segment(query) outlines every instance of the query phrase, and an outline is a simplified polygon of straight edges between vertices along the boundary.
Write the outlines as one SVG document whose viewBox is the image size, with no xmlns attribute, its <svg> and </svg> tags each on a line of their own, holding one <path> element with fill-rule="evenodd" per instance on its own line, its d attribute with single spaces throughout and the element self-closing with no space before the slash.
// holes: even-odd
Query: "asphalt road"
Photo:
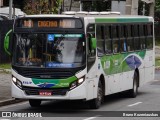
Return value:
<svg viewBox="0 0 160 120">
<path fill-rule="evenodd" d="M 118 94 L 112 95 L 106 97 L 104 102 L 100 109 L 96 110 L 90 109 L 88 105 L 87 104 L 80 101 L 54 101 L 48 102 L 44 101 L 41 106 L 42 107 L 36 108 L 31 108 L 28 102 L 24 102 L 7 106 L 2 107 L 1 106 L 0 111 L 12 111 L 13 118 L 6 118 L 9 119 L 34 119 L 32 118 L 17 118 L 15 113 L 14 115 L 13 112 L 23 114 L 23 113 L 28 115 L 28 113 L 40 113 L 39 116 L 42 115 L 42 118 L 37 118 L 37 120 L 42 120 L 46 119 L 57 120 L 55 119 L 64 120 L 69 120 L 67 119 L 74 120 L 159 120 L 160 115 L 160 71 L 156 71 L 155 80 L 139 88 L 139 93 L 137 97 L 135 98 L 128 98 L 125 93 Z M 158 115 L 159 117 L 132 117 L 137 113 L 136 115 L 141 115 L 145 113 L 148 114 L 154 113 L 151 115 Z M 124 117 L 124 115 L 130 116 L 128 117 Z M 136 111 L 142 111 L 140 112 L 136 113 L 138 112 Z"/>
</svg>

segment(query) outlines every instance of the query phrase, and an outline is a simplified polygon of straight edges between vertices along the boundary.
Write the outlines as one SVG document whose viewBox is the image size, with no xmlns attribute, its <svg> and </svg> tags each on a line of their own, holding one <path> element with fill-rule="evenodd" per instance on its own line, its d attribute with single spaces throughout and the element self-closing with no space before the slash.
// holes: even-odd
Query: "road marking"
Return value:
<svg viewBox="0 0 160 120">
<path fill-rule="evenodd" d="M 93 117 L 90 117 L 82 120 L 90 120 L 100 117 L 102 115 L 97 115 Z"/>
<path fill-rule="evenodd" d="M 142 103 L 143 102 L 139 102 L 135 103 L 127 106 L 130 107 L 131 107 Z"/>
</svg>

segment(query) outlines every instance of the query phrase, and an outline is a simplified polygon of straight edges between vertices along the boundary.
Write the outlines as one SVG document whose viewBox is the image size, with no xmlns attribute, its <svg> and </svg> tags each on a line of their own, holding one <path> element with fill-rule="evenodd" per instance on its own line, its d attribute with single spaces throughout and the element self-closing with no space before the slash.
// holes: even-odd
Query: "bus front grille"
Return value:
<svg viewBox="0 0 160 120">
<path fill-rule="evenodd" d="M 54 69 L 40 68 L 35 69 L 37 68 L 31 68 L 17 67 L 13 66 L 13 68 L 16 72 L 24 77 L 30 78 L 45 79 L 64 79 L 74 76 L 74 74 L 70 71 L 69 70 L 67 71 L 68 70 L 58 69 L 59 70 Z"/>
<path fill-rule="evenodd" d="M 70 90 L 66 88 L 62 89 L 47 89 L 37 88 L 27 87 L 23 87 L 23 91 L 24 91 L 26 95 L 39 95 L 40 91 L 50 91 L 52 94 L 52 96 L 57 95 L 66 95 L 66 93 Z"/>
</svg>

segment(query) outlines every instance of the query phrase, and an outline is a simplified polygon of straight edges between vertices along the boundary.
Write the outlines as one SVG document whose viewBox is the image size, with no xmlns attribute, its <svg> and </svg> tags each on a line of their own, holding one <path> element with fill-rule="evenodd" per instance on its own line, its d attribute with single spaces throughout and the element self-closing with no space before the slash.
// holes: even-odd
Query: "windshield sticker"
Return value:
<svg viewBox="0 0 160 120">
<path fill-rule="evenodd" d="M 48 41 L 54 41 L 54 34 L 48 34 Z"/>
<path fill-rule="evenodd" d="M 61 63 L 47 62 L 46 65 L 46 67 L 51 68 L 61 68 L 59 67 L 64 68 L 72 68 L 73 66 L 73 64 L 67 64 Z"/>
<path fill-rule="evenodd" d="M 82 34 L 63 34 L 65 35 L 61 34 L 56 34 L 53 36 L 58 37 L 74 37 L 78 38 L 82 37 Z"/>
</svg>

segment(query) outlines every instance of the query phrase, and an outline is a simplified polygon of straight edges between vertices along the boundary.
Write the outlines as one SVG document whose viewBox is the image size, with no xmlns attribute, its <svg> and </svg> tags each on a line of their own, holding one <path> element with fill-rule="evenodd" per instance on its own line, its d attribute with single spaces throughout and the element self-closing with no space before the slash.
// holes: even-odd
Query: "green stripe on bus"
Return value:
<svg viewBox="0 0 160 120">
<path fill-rule="evenodd" d="M 130 71 L 132 70 L 129 66 L 126 61 L 126 57 L 127 59 L 129 55 L 135 56 L 136 55 L 138 56 L 143 60 L 146 54 L 146 51 L 139 51 L 141 52 L 127 53 L 123 54 L 109 55 L 106 56 L 105 54 L 104 56 L 100 58 L 102 67 L 106 75 L 110 75 L 119 73 L 124 72 Z M 141 62 L 143 62 L 142 60 Z"/>
<path fill-rule="evenodd" d="M 150 20 L 147 18 L 117 18 L 119 19 L 115 18 L 96 18 L 95 21 L 97 23 L 124 23 L 137 22 L 147 22 Z"/>
<path fill-rule="evenodd" d="M 66 79 L 40 79 L 32 78 L 33 83 L 38 86 L 40 85 L 47 84 L 45 85 L 50 84 L 54 84 L 49 87 L 50 88 L 59 88 L 68 87 L 71 85 L 69 84 L 77 80 L 77 77 L 75 76 L 71 76 L 73 77 L 70 77 Z"/>
</svg>

